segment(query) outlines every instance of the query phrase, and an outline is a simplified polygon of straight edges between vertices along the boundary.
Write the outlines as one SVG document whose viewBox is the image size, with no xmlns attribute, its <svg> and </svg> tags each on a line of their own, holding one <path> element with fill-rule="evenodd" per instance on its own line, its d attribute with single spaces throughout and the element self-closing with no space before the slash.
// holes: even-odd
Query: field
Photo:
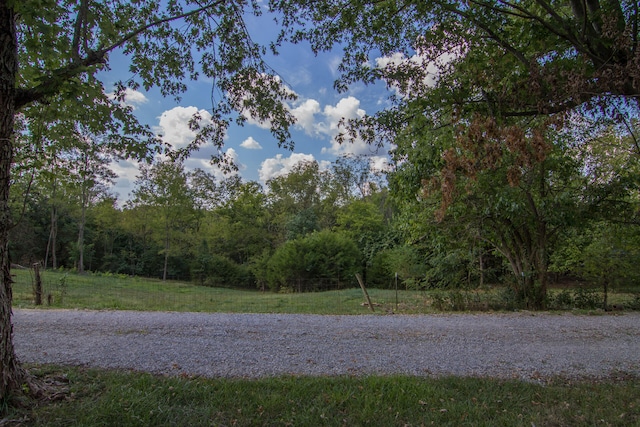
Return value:
<svg viewBox="0 0 640 427">
<path fill-rule="evenodd" d="M 545 384 L 477 378 L 356 377 L 282 377 L 257 380 L 165 377 L 136 372 L 125 372 L 51 366 L 29 366 L 30 371 L 45 380 L 63 385 L 66 389 L 61 400 L 30 402 L 23 406 L 0 402 L 0 426 L 140 426 L 161 425 L 224 426 L 239 425 L 309 426 L 376 425 L 385 426 L 426 425 L 449 426 L 615 426 L 640 425 L 640 379 L 621 376 L 604 381 L 570 381 L 558 378 Z M 156 281 L 146 279 L 95 275 L 81 276 L 59 272 L 46 272 L 43 276 L 43 307 L 58 308 L 225 312 L 313 313 L 318 314 L 370 314 L 361 290 L 357 288 L 318 293 L 288 294 L 200 287 L 185 283 Z M 432 313 L 441 309 L 454 308 L 458 294 L 402 290 L 397 293 L 393 290 L 369 289 L 377 313 Z M 14 307 L 33 308 L 32 272 L 17 269 L 14 273 Z M 487 290 L 464 293 L 460 298 L 483 309 L 501 298 L 499 290 Z M 638 300 L 635 294 L 627 292 L 611 295 L 612 303 L 631 306 Z M 554 296 L 564 291 L 554 288 Z"/>
<path fill-rule="evenodd" d="M 198 286 L 188 283 L 109 275 L 87 275 L 83 276 L 54 271 L 48 271 L 42 274 L 43 290 L 43 307 L 65 308 L 171 311 L 259 313 L 334 314 L 356 314 L 371 313 L 365 302 L 361 288 L 353 288 L 335 291 L 308 293 L 279 293 Z M 399 291 L 396 306 L 396 291 L 371 289 L 370 294 L 377 312 L 384 313 L 400 309 L 406 312 L 429 312 L 429 300 L 424 292 L 414 291 Z M 14 306 L 21 308 L 34 307 L 33 274 L 30 270 L 14 270 Z"/>
<path fill-rule="evenodd" d="M 302 293 L 279 293 L 198 286 L 190 283 L 157 280 L 145 278 L 110 275 L 80 275 L 58 271 L 47 271 L 42 273 L 43 295 L 42 307 L 61 308 L 130 310 L 257 313 L 322 314 L 350 315 L 371 313 L 361 289 L 357 287 L 333 291 Z M 514 309 L 505 288 L 488 288 L 480 290 L 461 291 L 433 290 L 428 291 L 412 290 L 368 289 L 376 313 L 424 314 L 445 311 L 485 310 Z M 594 311 L 601 307 L 602 295 L 598 289 L 586 289 L 568 290 L 565 286 L 550 290 L 551 301 L 550 308 L 564 310 L 574 308 Z M 14 306 L 20 308 L 34 308 L 33 272 L 29 270 L 13 270 L 14 282 Z M 619 308 L 640 309 L 640 293 L 634 289 L 609 294 L 609 304 Z"/>
</svg>

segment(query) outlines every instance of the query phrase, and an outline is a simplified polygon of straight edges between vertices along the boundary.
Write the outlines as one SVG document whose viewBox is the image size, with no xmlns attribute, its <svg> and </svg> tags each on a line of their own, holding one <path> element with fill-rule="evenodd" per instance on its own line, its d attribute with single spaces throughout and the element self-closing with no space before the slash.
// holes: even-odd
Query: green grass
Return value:
<svg viewBox="0 0 640 427">
<path fill-rule="evenodd" d="M 361 288 L 353 288 L 336 291 L 305 293 L 278 293 L 197 286 L 189 283 L 156 280 L 136 277 L 121 277 L 110 275 L 81 275 L 52 271 L 42 273 L 44 292 L 42 308 L 116 309 L 123 310 L 215 312 L 262 313 L 341 314 L 357 314 L 370 313 L 368 307 L 362 305 L 365 300 Z M 13 301 L 16 308 L 34 308 L 33 280 L 32 273 L 27 270 L 14 270 Z M 429 311 L 429 306 L 425 291 L 400 291 L 397 305 L 402 312 L 413 313 Z M 395 291 L 390 290 L 370 289 L 370 293 L 376 312 L 385 313 L 396 310 Z M 48 295 L 52 298 L 49 304 Z"/>
<path fill-rule="evenodd" d="M 189 283 L 112 275 L 80 275 L 55 271 L 45 271 L 42 276 L 44 289 L 43 308 L 108 309 L 128 310 L 259 313 L 338 314 L 350 315 L 370 313 L 369 308 L 363 304 L 365 299 L 359 287 L 333 291 L 302 293 L 279 293 L 197 286 Z M 416 314 L 455 310 L 485 311 L 509 308 L 509 301 L 505 300 L 504 287 L 469 291 L 425 291 L 401 290 L 396 294 L 395 290 L 375 289 L 368 290 L 377 313 L 391 313 Z M 30 270 L 14 270 L 14 306 L 20 308 L 34 308 L 33 278 Z M 636 292 L 610 293 L 609 303 L 640 310 L 640 293 Z M 567 288 L 549 290 L 550 297 L 557 296 Z M 583 293 L 590 298 L 600 298 L 601 294 Z"/>
<path fill-rule="evenodd" d="M 640 424 L 640 379 L 628 379 L 624 381 L 558 383 L 543 385 L 514 381 L 451 377 L 435 379 L 411 377 L 282 377 L 258 380 L 236 379 L 171 378 L 141 373 L 45 367 L 39 369 L 40 374 L 64 375 L 69 381 L 69 392 L 65 401 L 42 403 L 29 409 L 13 409 L 4 419 L 22 420 L 29 426 L 347 426 L 416 426 L 425 425 L 448 426 L 627 426 Z"/>
<path fill-rule="evenodd" d="M 163 377 L 142 373 L 42 366 L 31 366 L 30 371 L 40 377 L 65 377 L 69 388 L 62 402 L 37 401 L 22 407 L 0 405 L 0 426 L 227 426 L 406 426 L 549 426 L 640 425 L 640 378 L 624 378 L 601 382 L 584 381 L 571 383 L 558 379 L 545 385 L 524 382 L 474 378 L 366 377 L 281 377 L 257 380 Z M 100 275 L 81 276 L 47 271 L 43 277 L 45 307 L 62 308 L 224 312 L 257 312 L 335 314 L 361 314 L 371 312 L 362 305 L 364 298 L 359 288 L 317 293 L 288 294 L 201 287 L 183 283 Z M 404 313 L 434 313 L 434 292 L 399 291 L 397 311 Z M 31 272 L 15 270 L 14 307 L 34 307 Z M 396 292 L 389 290 L 369 289 L 377 313 L 396 311 Z M 494 300 L 500 297 L 498 290 L 485 290 L 469 294 L 464 298 Z M 635 295 L 617 294 L 615 300 L 626 302 Z M 51 305 L 47 304 L 47 295 L 51 295 Z"/>
</svg>

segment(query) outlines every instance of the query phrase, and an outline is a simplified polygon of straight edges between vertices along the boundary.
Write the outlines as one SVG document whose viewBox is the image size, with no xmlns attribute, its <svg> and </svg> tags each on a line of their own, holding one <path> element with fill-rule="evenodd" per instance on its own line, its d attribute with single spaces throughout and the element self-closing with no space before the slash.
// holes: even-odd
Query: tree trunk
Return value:
<svg viewBox="0 0 640 427">
<path fill-rule="evenodd" d="M 78 240 L 77 244 L 78 248 L 78 261 L 77 270 L 79 274 L 84 274 L 84 235 L 86 219 L 87 198 L 86 193 L 85 183 L 83 181 L 82 185 L 81 204 L 81 217 L 79 223 L 78 236 Z"/>
<path fill-rule="evenodd" d="M 54 204 L 51 209 L 51 224 L 50 226 L 51 230 L 50 235 L 50 245 L 52 265 L 52 269 L 54 270 L 58 269 L 56 248 L 57 244 L 57 236 L 58 226 L 57 221 L 58 217 L 57 208 Z"/>
<path fill-rule="evenodd" d="M 13 138 L 16 90 L 15 85 L 17 70 L 17 44 L 14 12 L 8 4 L 8 0 L 0 0 L 0 282 L 0 402 L 4 402 L 12 393 L 19 390 L 26 379 L 26 373 L 17 359 L 13 345 L 12 308 L 12 294 L 9 253 L 8 248 L 9 232 L 11 224 L 9 200 L 10 178 L 10 171 L 13 158 Z"/>
<path fill-rule="evenodd" d="M 169 253 L 170 242 L 169 229 L 169 221 L 167 218 L 165 221 L 165 251 L 164 256 L 163 277 L 163 281 L 167 280 L 168 261 Z"/>
</svg>

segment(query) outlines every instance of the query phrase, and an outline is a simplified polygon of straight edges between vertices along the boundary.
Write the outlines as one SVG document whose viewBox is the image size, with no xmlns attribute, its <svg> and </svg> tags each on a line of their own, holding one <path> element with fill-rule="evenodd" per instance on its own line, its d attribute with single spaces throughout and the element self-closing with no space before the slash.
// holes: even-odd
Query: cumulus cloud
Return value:
<svg viewBox="0 0 640 427">
<path fill-rule="evenodd" d="M 163 112 L 159 118 L 159 124 L 153 129 L 157 134 L 161 135 L 164 141 L 175 148 L 181 148 L 185 147 L 194 140 L 196 136 L 196 132 L 191 129 L 189 124 L 196 113 L 200 116 L 200 123 L 205 124 L 211 120 L 211 114 L 205 110 L 198 110 L 198 108 L 193 106 L 185 107 L 178 106 L 170 110 Z"/>
<path fill-rule="evenodd" d="M 138 166 L 138 162 L 130 160 L 119 160 L 111 163 L 110 167 L 117 176 L 114 187 L 112 189 L 118 196 L 118 200 L 122 203 L 129 199 L 130 193 L 132 191 L 134 182 L 137 180 L 137 176 L 139 172 Z"/>
<path fill-rule="evenodd" d="M 302 129 L 306 134 L 314 136 L 318 134 L 318 127 L 316 123 L 315 115 L 321 112 L 319 102 L 313 99 L 308 99 L 291 109 L 291 113 L 296 119 L 296 126 Z"/>
<path fill-rule="evenodd" d="M 360 102 L 356 97 L 351 96 L 341 99 L 335 106 L 327 105 L 324 109 L 324 115 L 326 119 L 324 132 L 332 136 L 333 136 L 339 132 L 339 122 L 343 119 L 355 119 L 364 117 L 366 111 L 360 108 Z"/>
<path fill-rule="evenodd" d="M 139 91 L 130 88 L 126 88 L 124 94 L 124 101 L 120 102 L 124 106 L 128 106 L 135 110 L 141 105 L 147 103 L 148 99 L 145 94 Z M 111 92 L 106 95 L 112 100 L 115 100 L 116 96 L 115 92 Z"/>
<path fill-rule="evenodd" d="M 375 173 L 386 173 L 392 171 L 392 166 L 387 156 L 371 156 L 369 160 L 370 170 Z"/>
<path fill-rule="evenodd" d="M 259 172 L 260 181 L 264 183 L 273 178 L 286 175 L 291 172 L 296 165 L 302 162 L 311 162 L 316 160 L 312 154 L 292 153 L 289 157 L 285 157 L 281 154 L 276 155 L 276 157 L 266 159 L 262 163 Z M 331 163 L 326 161 L 321 161 L 319 164 L 321 170 L 327 169 Z"/>
<path fill-rule="evenodd" d="M 262 147 L 259 142 L 254 139 L 254 138 L 250 136 L 240 144 L 240 146 L 246 149 L 255 150 L 260 150 L 263 148 Z"/>
<path fill-rule="evenodd" d="M 352 142 L 346 142 L 342 144 L 335 140 L 336 136 L 346 130 L 339 125 L 342 120 L 356 119 L 363 118 L 366 113 L 364 109 L 360 108 L 360 101 L 353 96 L 349 96 L 340 100 L 335 106 L 326 105 L 323 112 L 325 120 L 318 125 L 323 133 L 327 135 L 331 138 L 331 145 L 322 149 L 322 153 L 327 153 L 335 155 L 345 155 L 349 154 L 356 155 L 371 155 L 375 150 L 368 144 L 361 140 L 356 140 Z"/>
<path fill-rule="evenodd" d="M 185 170 L 190 171 L 197 169 L 200 169 L 213 175 L 216 179 L 221 180 L 236 175 L 241 171 L 246 169 L 246 165 L 242 164 L 239 160 L 238 152 L 232 148 L 228 148 L 224 154 L 224 156 L 238 168 L 238 171 L 226 171 L 226 172 L 216 165 L 211 163 L 210 159 L 196 158 L 189 158 L 185 163 Z"/>
</svg>

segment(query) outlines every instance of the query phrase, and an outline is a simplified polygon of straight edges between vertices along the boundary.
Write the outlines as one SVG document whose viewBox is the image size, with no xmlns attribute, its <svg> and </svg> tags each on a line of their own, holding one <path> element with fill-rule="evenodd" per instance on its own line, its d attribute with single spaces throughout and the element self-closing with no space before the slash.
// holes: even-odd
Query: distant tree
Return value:
<svg viewBox="0 0 640 427">
<path fill-rule="evenodd" d="M 142 167 L 141 171 L 132 194 L 132 199 L 127 203 L 131 207 L 143 207 L 149 209 L 153 214 L 150 222 L 154 235 L 158 242 L 162 244 L 163 263 L 162 274 L 162 279 L 167 280 L 170 255 L 176 252 L 178 246 L 184 239 L 184 234 L 195 222 L 194 200 L 187 184 L 187 176 L 182 163 L 168 160 L 155 163 L 149 167 Z"/>
<path fill-rule="evenodd" d="M 262 253 L 265 248 L 271 249 L 275 239 L 269 229 L 270 221 L 270 214 L 266 208 L 266 197 L 260 184 L 253 181 L 241 183 L 229 193 L 227 201 L 219 208 L 214 211 L 215 221 L 211 226 L 208 234 L 212 249 L 215 253 L 225 256 L 238 264 L 247 264 L 253 257 Z"/>
<path fill-rule="evenodd" d="M 81 143 L 75 151 L 76 156 L 72 159 L 76 166 L 75 170 L 79 201 L 80 205 L 80 217 L 78 223 L 77 254 L 77 269 L 80 274 L 84 273 L 85 265 L 85 229 L 87 221 L 87 210 L 91 204 L 97 202 L 99 197 L 104 196 L 108 196 L 107 191 L 107 186 L 113 183 L 116 175 L 108 166 L 111 160 L 106 153 L 107 149 L 106 145 L 100 143 L 100 138 L 95 136 L 85 135 L 80 134 L 79 137 Z"/>
<path fill-rule="evenodd" d="M 286 240 L 287 234 L 291 237 L 296 237 L 303 228 L 308 232 L 316 230 L 318 226 L 322 195 L 321 191 L 324 175 L 316 161 L 309 162 L 301 162 L 294 166 L 290 172 L 284 175 L 273 178 L 267 181 L 267 188 L 268 206 L 272 214 L 273 220 L 282 241 Z M 287 229 L 290 228 L 292 232 Z"/>
</svg>

